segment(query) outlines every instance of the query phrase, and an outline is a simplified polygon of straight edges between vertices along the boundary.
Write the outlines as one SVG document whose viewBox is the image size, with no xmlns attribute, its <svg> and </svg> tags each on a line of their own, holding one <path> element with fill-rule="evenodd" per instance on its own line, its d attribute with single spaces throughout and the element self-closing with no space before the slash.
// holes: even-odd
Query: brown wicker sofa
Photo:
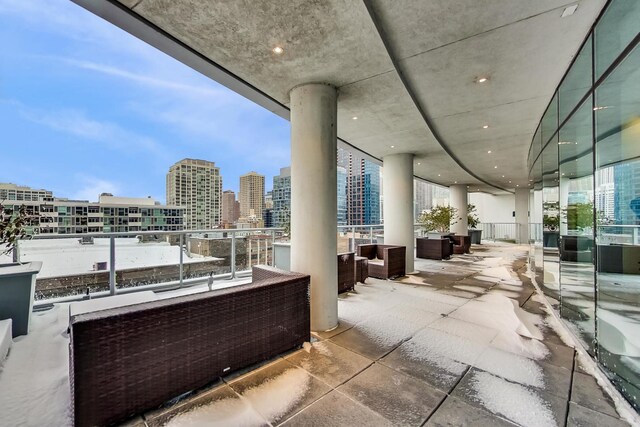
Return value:
<svg viewBox="0 0 640 427">
<path fill-rule="evenodd" d="M 404 246 L 369 244 L 363 245 L 358 245 L 357 250 L 358 256 L 364 257 L 368 258 L 368 275 L 375 278 L 386 279 L 404 276 L 406 273 L 406 247 Z"/>
<path fill-rule="evenodd" d="M 355 268 L 355 256 L 354 252 L 348 252 L 346 253 L 341 253 L 337 255 L 338 269 L 338 293 L 340 294 L 354 289 L 356 281 Z"/>
<path fill-rule="evenodd" d="M 255 266 L 253 270 L 253 282 L 245 285 L 72 316 L 70 320 L 70 376 L 74 425 L 79 426 L 112 425 L 154 408 L 183 393 L 203 387 L 227 373 L 273 357 L 310 340 L 309 276 L 275 269 L 271 267 Z"/>
</svg>

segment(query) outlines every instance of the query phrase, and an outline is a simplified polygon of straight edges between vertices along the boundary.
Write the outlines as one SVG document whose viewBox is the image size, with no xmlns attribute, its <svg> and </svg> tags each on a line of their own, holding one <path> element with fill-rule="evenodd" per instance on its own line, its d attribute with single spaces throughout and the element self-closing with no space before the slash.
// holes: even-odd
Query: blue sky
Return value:
<svg viewBox="0 0 640 427">
<path fill-rule="evenodd" d="M 221 171 L 224 189 L 238 190 L 240 175 L 253 170 L 265 175 L 267 190 L 271 189 L 273 176 L 290 163 L 288 122 L 196 72 L 67 0 L 0 0 L 0 181 L 53 190 L 55 196 L 94 200 L 102 192 L 134 197 L 150 196 L 165 202 L 165 176 L 170 165 L 185 157 L 214 161 Z"/>
</svg>

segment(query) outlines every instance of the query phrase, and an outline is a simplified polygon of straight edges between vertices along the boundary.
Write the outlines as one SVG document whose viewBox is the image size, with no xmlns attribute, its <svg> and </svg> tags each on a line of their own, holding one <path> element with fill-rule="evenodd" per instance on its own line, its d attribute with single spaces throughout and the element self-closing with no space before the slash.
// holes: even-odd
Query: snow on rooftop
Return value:
<svg viewBox="0 0 640 427">
<path fill-rule="evenodd" d="M 20 241 L 20 262 L 37 261 L 43 261 L 43 266 L 37 278 L 53 277 L 93 272 L 94 262 L 109 262 L 109 238 L 94 238 L 94 244 L 82 245 L 75 237 L 66 239 L 52 239 L 30 240 Z M 179 263 L 180 249 L 178 245 L 171 245 L 167 242 L 149 242 L 141 243 L 135 238 L 116 238 L 115 242 L 116 252 L 116 269 L 121 269 L 156 266 Z M 184 263 L 217 260 L 221 258 L 207 257 L 190 257 L 185 254 L 183 258 Z"/>
</svg>

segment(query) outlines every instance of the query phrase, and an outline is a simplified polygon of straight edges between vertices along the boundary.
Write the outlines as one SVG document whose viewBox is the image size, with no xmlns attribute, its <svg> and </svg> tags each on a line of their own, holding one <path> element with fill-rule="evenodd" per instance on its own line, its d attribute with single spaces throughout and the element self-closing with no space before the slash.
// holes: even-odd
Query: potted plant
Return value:
<svg viewBox="0 0 640 427">
<path fill-rule="evenodd" d="M 473 204 L 467 204 L 467 213 L 468 233 L 472 244 L 481 244 L 481 238 L 482 230 L 477 230 L 476 228 L 479 223 L 479 218 L 476 212 L 476 206 Z"/>
<path fill-rule="evenodd" d="M 19 240 L 27 236 L 27 229 L 30 219 L 24 205 L 16 210 L 7 208 L 0 202 L 0 255 L 13 254 L 14 262 L 0 264 L 0 320 L 12 319 L 12 337 L 27 334 L 33 305 L 35 288 L 35 277 L 41 268 L 42 262 L 31 262 L 23 264 L 17 262 L 16 248 Z"/>
<path fill-rule="evenodd" d="M 434 206 L 431 210 L 423 211 L 419 217 L 418 221 L 426 232 L 429 238 L 441 238 L 442 234 L 448 234 L 450 226 L 458 222 L 462 218 L 456 218 L 458 209 L 448 206 Z"/>
</svg>

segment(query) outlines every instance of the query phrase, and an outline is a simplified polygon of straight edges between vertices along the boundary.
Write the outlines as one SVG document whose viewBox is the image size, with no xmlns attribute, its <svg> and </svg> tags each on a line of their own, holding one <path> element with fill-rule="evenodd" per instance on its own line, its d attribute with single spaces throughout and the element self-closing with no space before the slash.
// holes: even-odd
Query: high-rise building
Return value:
<svg viewBox="0 0 640 427">
<path fill-rule="evenodd" d="M 264 204 L 265 177 L 253 171 L 240 176 L 240 189 L 239 193 L 240 211 L 240 217 L 247 218 L 254 216 L 261 219 L 263 214 Z"/>
<path fill-rule="evenodd" d="M 213 162 L 195 159 L 184 159 L 171 166 L 166 177 L 166 186 L 167 204 L 185 207 L 185 229 L 189 230 L 200 229 L 210 229 L 218 226 L 221 221 L 222 193 L 222 178 L 218 169 Z"/>
<path fill-rule="evenodd" d="M 280 168 L 280 174 L 273 177 L 273 189 L 272 193 L 273 205 L 273 223 L 275 227 L 283 227 L 290 217 L 291 201 L 291 172 L 290 167 Z"/>
<path fill-rule="evenodd" d="M 221 224 L 233 224 L 237 221 L 238 217 L 236 214 L 236 200 L 235 193 L 231 190 L 225 190 L 222 195 L 222 209 Z"/>
<path fill-rule="evenodd" d="M 272 209 L 273 207 L 273 191 L 268 191 L 265 196 L 265 201 L 264 208 L 267 209 Z"/>
<path fill-rule="evenodd" d="M 357 154 L 352 153 L 345 150 L 338 149 L 338 166 L 345 168 L 346 172 L 346 193 L 347 215 L 347 225 L 380 224 L 380 166 Z"/>
<path fill-rule="evenodd" d="M 337 225 L 347 225 L 347 173 L 346 168 L 342 166 L 338 166 L 337 169 Z"/>
<path fill-rule="evenodd" d="M 618 164 L 613 166 L 613 170 L 615 186 L 614 199 L 614 218 L 616 224 L 627 225 L 636 225 L 640 224 L 640 210 L 638 206 L 640 202 L 640 162 L 634 161 Z"/>
<path fill-rule="evenodd" d="M 34 189 L 30 187 L 20 186 L 10 183 L 0 183 L 0 201 L 10 202 L 11 201 L 38 201 L 53 198 L 53 193 L 50 191 L 42 189 Z"/>
<path fill-rule="evenodd" d="M 423 211 L 431 209 L 433 206 L 433 196 L 432 185 L 426 182 L 419 180 L 414 180 L 414 221 L 418 218 Z"/>
</svg>

